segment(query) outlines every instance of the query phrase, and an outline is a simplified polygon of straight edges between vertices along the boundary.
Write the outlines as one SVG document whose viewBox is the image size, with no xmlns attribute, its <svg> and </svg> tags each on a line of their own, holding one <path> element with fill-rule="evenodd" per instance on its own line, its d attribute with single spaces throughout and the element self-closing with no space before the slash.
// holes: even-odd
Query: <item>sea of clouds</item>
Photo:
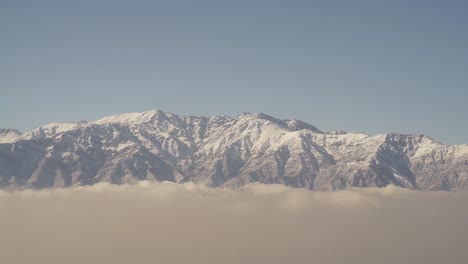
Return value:
<svg viewBox="0 0 468 264">
<path fill-rule="evenodd" d="M 135 185 L 114 185 L 102 183 L 91 186 L 37 191 L 29 190 L 10 192 L 0 190 L 0 263 L 11 264 L 74 264 L 159 263 L 163 264 L 180 263 L 203 264 L 264 263 L 268 264 L 295 263 L 397 264 L 408 263 L 417 264 L 468 263 L 468 192 L 424 192 L 410 191 L 395 187 L 359 189 L 333 192 L 314 192 L 303 189 L 294 189 L 279 185 L 251 185 L 237 190 L 213 189 L 189 183 L 185 184 L 141 182 Z"/>
</svg>

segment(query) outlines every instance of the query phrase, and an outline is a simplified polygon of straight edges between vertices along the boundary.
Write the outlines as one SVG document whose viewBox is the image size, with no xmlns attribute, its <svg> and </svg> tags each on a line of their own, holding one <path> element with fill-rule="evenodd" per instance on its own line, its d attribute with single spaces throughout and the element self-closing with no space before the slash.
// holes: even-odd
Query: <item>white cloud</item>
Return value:
<svg viewBox="0 0 468 264">
<path fill-rule="evenodd" d="M 191 183 L 183 184 L 141 182 L 135 185 L 112 185 L 103 183 L 92 186 L 50 190 L 8 192 L 0 191 L 0 263 L 16 264 L 21 263 L 49 264 L 62 263 L 76 264 L 80 263 L 204 263 L 364 263 L 413 263 L 417 264 L 446 263 L 466 263 L 468 256 L 466 240 L 468 236 L 468 193 L 420 192 L 409 191 L 394 187 L 379 189 L 357 189 L 335 192 L 313 192 L 302 189 L 293 189 L 278 185 L 251 185 L 239 190 L 213 189 Z"/>
</svg>

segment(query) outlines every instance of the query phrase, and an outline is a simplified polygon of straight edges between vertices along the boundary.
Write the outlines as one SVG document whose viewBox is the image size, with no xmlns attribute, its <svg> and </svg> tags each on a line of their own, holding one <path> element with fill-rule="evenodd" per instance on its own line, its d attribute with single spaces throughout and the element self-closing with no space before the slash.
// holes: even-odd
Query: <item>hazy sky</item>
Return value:
<svg viewBox="0 0 468 264">
<path fill-rule="evenodd" d="M 1 0 L 0 5 L 0 127 L 13 127 L 25 131 L 49 122 L 89 120 L 112 114 L 158 109 L 181 114 L 204 115 L 222 114 L 235 115 L 245 112 L 264 112 L 280 117 L 294 117 L 309 122 L 324 130 L 364 131 L 369 133 L 396 132 L 426 133 L 445 143 L 468 143 L 468 1 L 244 1 L 35 1 Z"/>
<path fill-rule="evenodd" d="M 0 190 L 0 216 L 2 220 L 0 227 L 0 262 L 11 264 L 33 263 L 38 264 L 103 264 L 126 263 L 209 264 L 260 263 L 277 264 L 281 263 L 308 264 L 313 263 L 344 264 L 438 264 L 443 263 L 464 264 L 468 258 L 466 247 L 468 213 L 467 192 L 414 192 L 390 186 L 380 189 L 366 189 L 324 193 L 275 185 L 256 185 L 237 190 L 212 189 L 192 184 L 156 183 L 141 182 L 133 186 L 123 185 L 119 186 L 102 183 L 93 186 L 37 191 L 28 190 L 9 193 Z"/>
</svg>

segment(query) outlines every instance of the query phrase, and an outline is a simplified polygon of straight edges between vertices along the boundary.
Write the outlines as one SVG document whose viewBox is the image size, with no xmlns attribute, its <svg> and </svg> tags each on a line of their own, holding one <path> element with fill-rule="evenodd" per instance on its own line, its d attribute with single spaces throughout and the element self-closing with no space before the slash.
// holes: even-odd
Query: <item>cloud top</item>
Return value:
<svg viewBox="0 0 468 264">
<path fill-rule="evenodd" d="M 91 186 L 37 191 L 28 190 L 13 192 L 0 191 L 0 263 L 20 264 L 91 263 L 107 264 L 116 263 L 270 263 L 411 263 L 415 264 L 466 263 L 468 256 L 466 246 L 468 215 L 468 193 L 416 192 L 393 187 L 378 189 L 356 189 L 334 192 L 313 192 L 303 189 L 294 189 L 279 185 L 250 185 L 238 190 L 214 189 L 190 183 L 185 184 L 141 182 L 135 185 L 113 185 L 102 183 Z"/>
</svg>

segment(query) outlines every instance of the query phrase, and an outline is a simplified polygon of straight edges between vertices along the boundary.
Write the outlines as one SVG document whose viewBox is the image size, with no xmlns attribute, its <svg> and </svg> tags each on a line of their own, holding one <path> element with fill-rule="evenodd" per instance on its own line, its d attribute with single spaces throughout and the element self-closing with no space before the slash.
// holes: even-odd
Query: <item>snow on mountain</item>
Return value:
<svg viewBox="0 0 468 264">
<path fill-rule="evenodd" d="M 282 120 L 265 114 L 244 113 L 236 117 L 220 116 L 205 117 L 183 116 L 156 110 L 139 113 L 131 113 L 106 117 L 93 122 L 57 123 L 49 124 L 23 134 L 13 130 L 0 130 L 0 185 L 4 188 L 42 188 L 92 184 L 103 181 L 119 184 L 142 180 L 184 182 L 190 181 L 216 187 L 236 188 L 253 182 L 268 183 L 277 183 L 316 190 L 334 190 L 352 187 L 382 187 L 390 184 L 412 189 L 433 190 L 468 190 L 468 145 L 443 145 L 424 135 L 385 134 L 372 136 L 362 133 L 324 132 L 309 124 L 295 119 Z"/>
<path fill-rule="evenodd" d="M 15 129 L 1 129 L 0 127 L 0 144 L 5 143 L 11 143 L 18 139 L 22 134 L 21 132 Z"/>
</svg>

